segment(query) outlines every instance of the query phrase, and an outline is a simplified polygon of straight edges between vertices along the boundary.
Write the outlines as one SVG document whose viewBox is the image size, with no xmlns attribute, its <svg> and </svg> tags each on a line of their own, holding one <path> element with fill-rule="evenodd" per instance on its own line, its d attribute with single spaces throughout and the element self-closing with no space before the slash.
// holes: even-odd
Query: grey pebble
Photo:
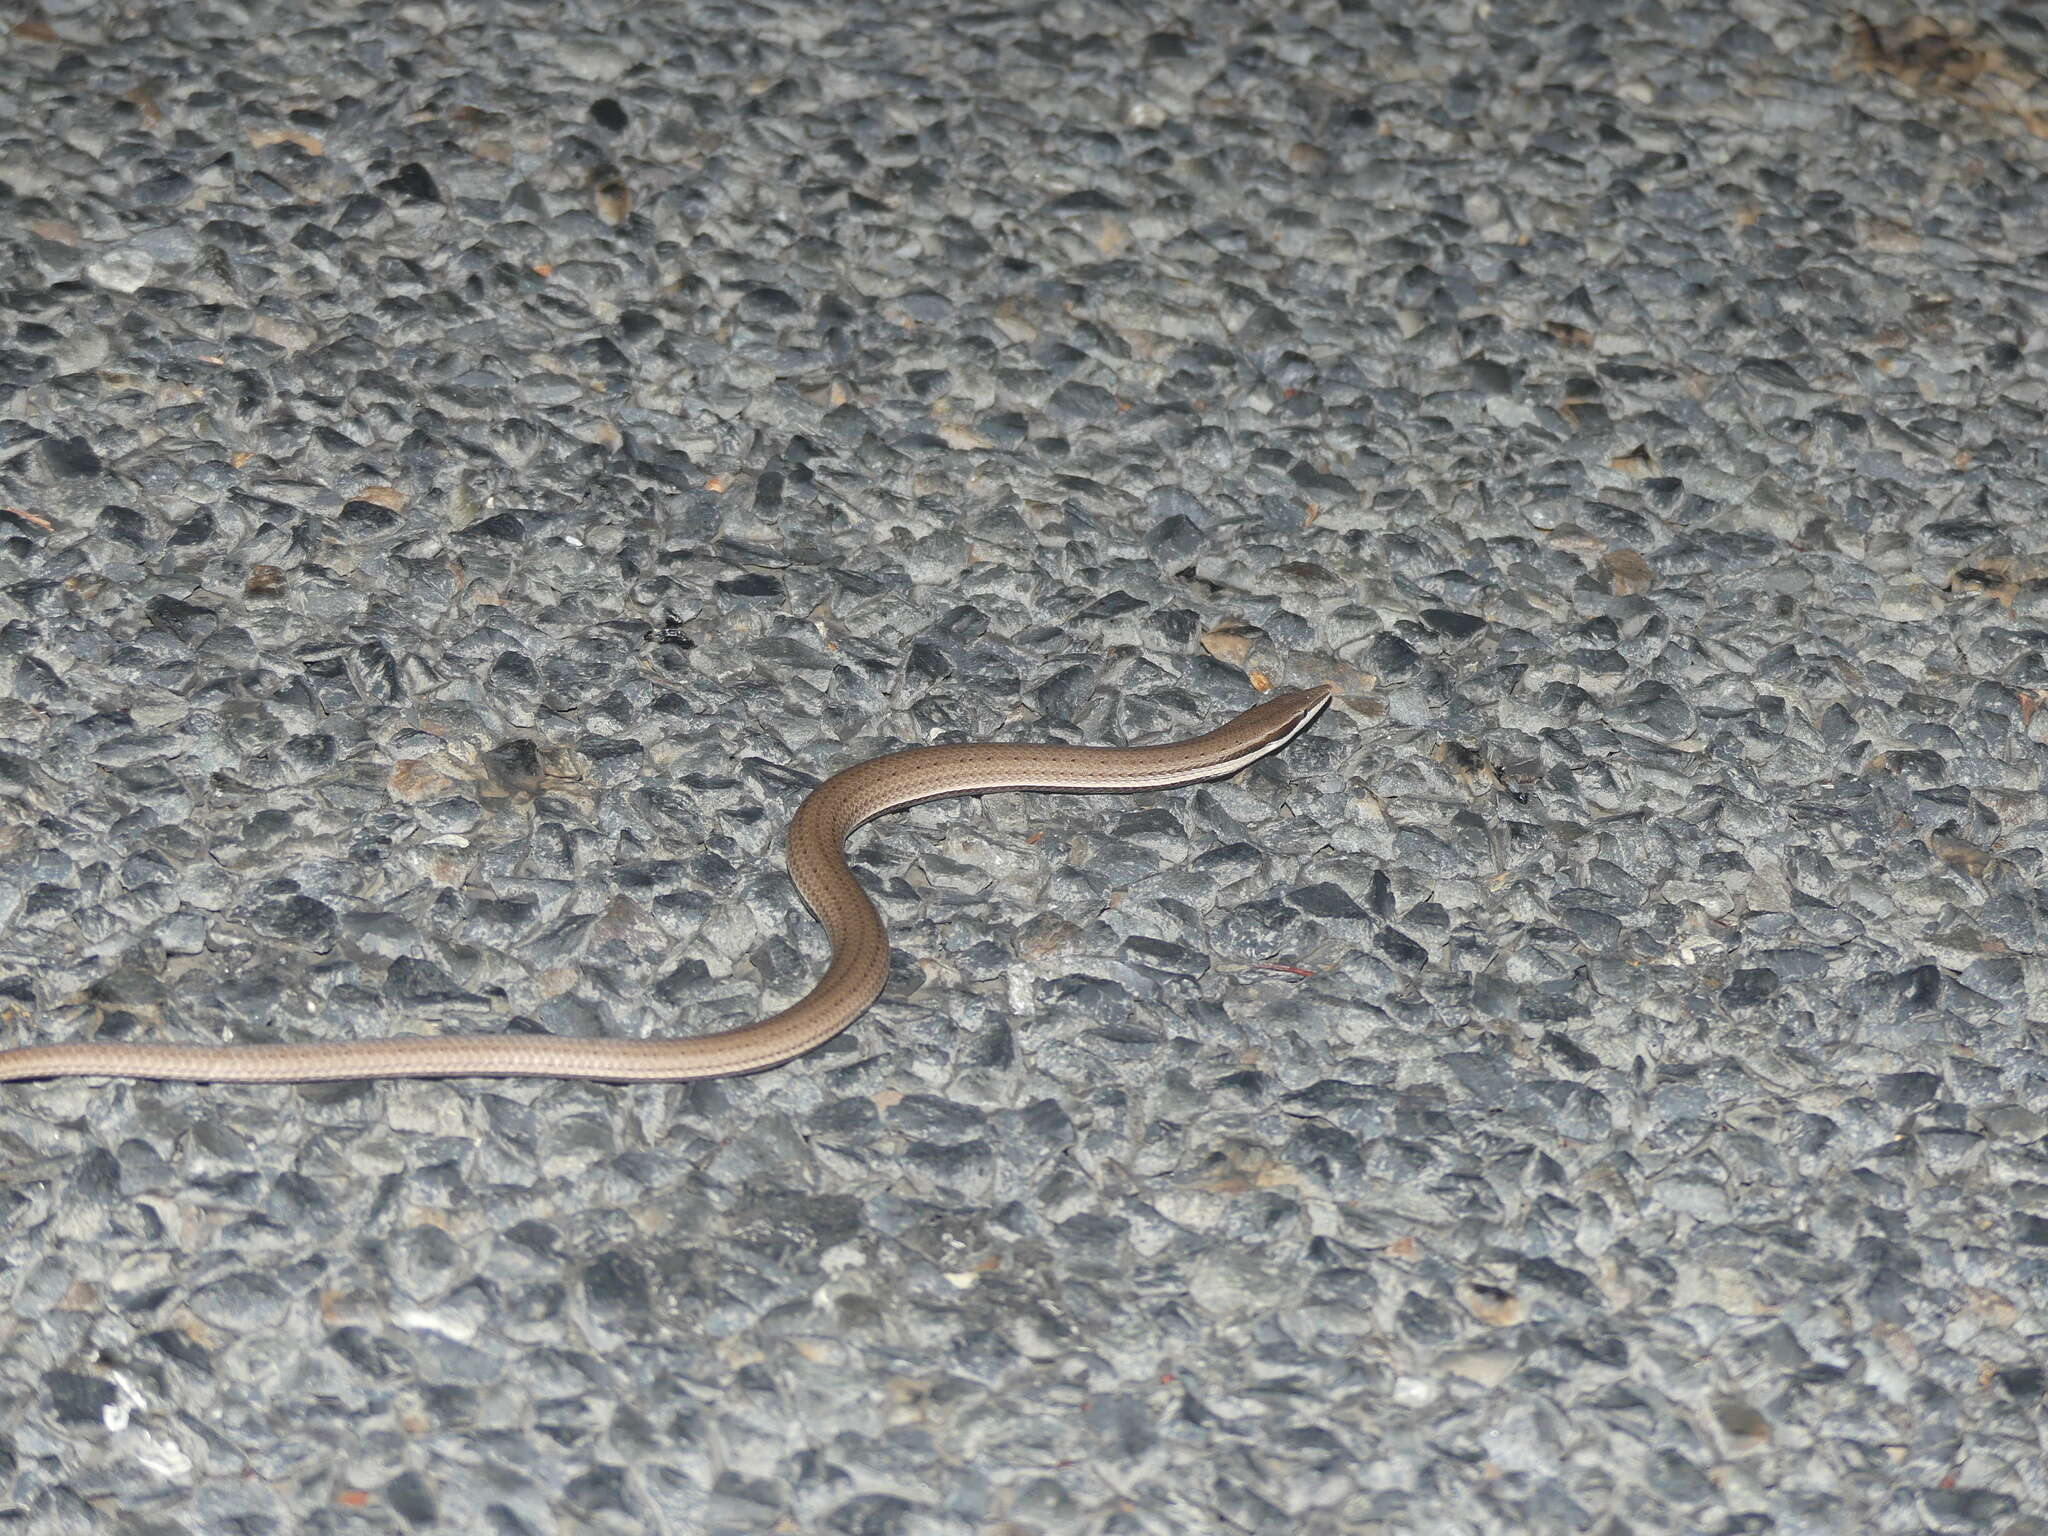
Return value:
<svg viewBox="0 0 2048 1536">
<path fill-rule="evenodd" d="M 1651 7 L 1483 18 L 1256 6 L 1157 18 L 772 5 L 671 15 L 610 5 L 526 32 L 404 9 L 126 34 L 56 3 L 16 38 L 0 227 L 0 1007 L 13 1039 L 317 1039 L 442 1030 L 648 1035 L 736 1025 L 808 986 L 823 947 L 778 870 L 786 818 L 816 781 L 865 755 L 928 740 L 1158 741 L 1208 728 L 1255 698 L 1245 674 L 1342 690 L 1317 731 L 1236 782 L 1114 800 L 1003 795 L 918 809 L 860 833 L 852 855 L 897 938 L 885 1000 L 814 1057 L 763 1077 L 661 1088 L 515 1082 L 222 1088 L 48 1083 L 7 1091 L 4 1266 L 13 1310 L 0 1505 L 24 1529 L 93 1530 L 109 1506 L 166 1528 L 482 1530 L 1178 1531 L 2034 1530 L 2048 1063 L 2038 1044 L 2047 600 L 2032 462 L 2042 199 L 2008 133 L 2026 84 L 1981 100 L 1877 18 Z M 1994 32 L 2015 59 L 2038 28 L 2008 6 Z"/>
</svg>

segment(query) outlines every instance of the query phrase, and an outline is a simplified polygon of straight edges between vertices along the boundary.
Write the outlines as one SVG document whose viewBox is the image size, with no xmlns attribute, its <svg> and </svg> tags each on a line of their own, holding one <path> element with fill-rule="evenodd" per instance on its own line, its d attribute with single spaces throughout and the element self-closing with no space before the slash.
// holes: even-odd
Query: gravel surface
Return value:
<svg viewBox="0 0 2048 1536">
<path fill-rule="evenodd" d="M 245 1088 L 68 1082 L 0 1089 L 0 1521 L 30 1533 L 404 1532 L 1096 1536 L 1181 1533 L 2048 1533 L 2048 1053 L 2043 1050 L 2048 514 L 2042 503 L 2048 285 L 2048 33 L 2027 7 L 1851 17 L 1834 3 L 1064 6 L 44 3 L 0 44 L 0 1010 L 6 1039 L 340 1039 L 436 1030 L 642 1035 L 735 1025 L 804 991 L 823 951 L 779 867 L 786 818 L 818 778 L 889 746 L 946 739 L 1163 740 L 1215 724 L 1268 688 L 1334 680 L 1343 699 L 1312 735 L 1237 782 L 1121 800 L 1009 796 L 924 806 L 855 843 L 899 946 L 886 1000 L 818 1054 L 758 1078 L 665 1088 L 477 1082 Z"/>
</svg>

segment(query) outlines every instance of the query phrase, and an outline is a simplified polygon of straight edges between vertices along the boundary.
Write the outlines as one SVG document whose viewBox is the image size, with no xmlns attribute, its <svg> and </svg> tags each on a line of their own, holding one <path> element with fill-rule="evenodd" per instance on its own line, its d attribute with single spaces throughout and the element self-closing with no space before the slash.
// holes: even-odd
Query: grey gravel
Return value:
<svg viewBox="0 0 2048 1536">
<path fill-rule="evenodd" d="M 758 1078 L 672 1087 L 473 1082 L 246 1088 L 49 1082 L 0 1093 L 0 1276 L 13 1322 L 0 1361 L 0 1519 L 39 1532 L 1306 1533 L 2048 1533 L 2048 902 L 2048 511 L 2043 502 L 2046 26 L 2028 9 L 1678 3 L 966 8 L 949 5 L 118 7 L 65 0 L 12 24 L 0 60 L 0 1006 L 8 1039 L 328 1039 L 431 1030 L 637 1035 L 732 1026 L 801 992 L 822 948 L 779 869 L 788 814 L 833 769 L 901 743 L 1003 737 L 1111 742 L 1190 734 L 1275 687 L 1335 681 L 1343 703 L 1313 735 L 1237 782 L 1128 801 L 1008 797 L 924 807 L 870 828 L 854 852 L 899 941 L 884 1003 L 814 1057 Z"/>
</svg>

